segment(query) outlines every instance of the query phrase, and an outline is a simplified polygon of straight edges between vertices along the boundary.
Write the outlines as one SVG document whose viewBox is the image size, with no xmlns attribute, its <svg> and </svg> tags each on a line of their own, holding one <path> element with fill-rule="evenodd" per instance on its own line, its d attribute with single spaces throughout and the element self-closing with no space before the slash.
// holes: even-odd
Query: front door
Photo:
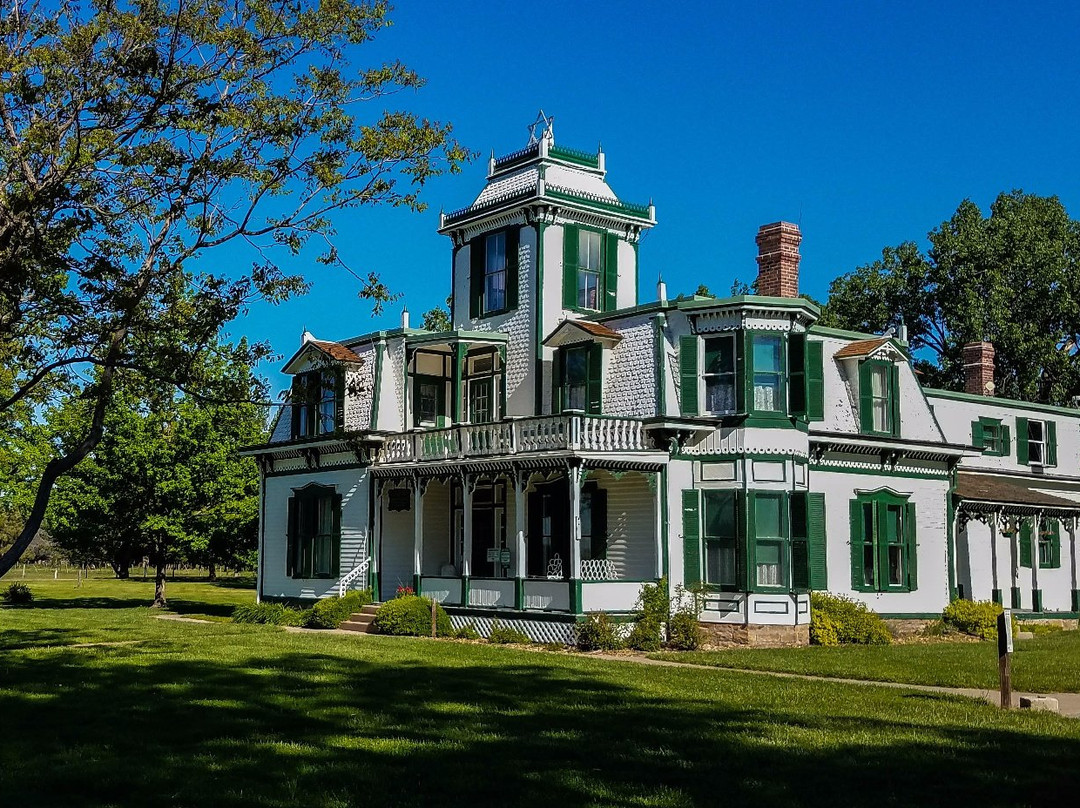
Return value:
<svg viewBox="0 0 1080 808">
<path fill-rule="evenodd" d="M 564 478 L 535 486 L 536 490 L 528 497 L 527 576 L 537 578 L 558 577 L 569 578 L 570 547 L 569 524 L 569 482 Z"/>
</svg>

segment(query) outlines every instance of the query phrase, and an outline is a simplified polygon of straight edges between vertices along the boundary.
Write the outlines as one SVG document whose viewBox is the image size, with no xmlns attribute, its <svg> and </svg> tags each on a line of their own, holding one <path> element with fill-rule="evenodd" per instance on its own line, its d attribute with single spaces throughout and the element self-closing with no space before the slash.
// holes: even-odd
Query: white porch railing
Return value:
<svg viewBox="0 0 1080 808">
<path fill-rule="evenodd" d="M 582 581 L 614 580 L 618 578 L 618 574 L 615 566 L 614 561 L 606 559 L 583 559 L 580 563 L 580 577 Z"/>
<path fill-rule="evenodd" d="M 358 578 L 363 575 L 368 568 L 370 563 L 370 558 L 366 558 L 362 562 L 340 578 L 338 586 L 339 590 L 338 597 L 343 599 L 349 586 Z"/>
<path fill-rule="evenodd" d="M 442 429 L 416 431 L 392 436 L 384 442 L 378 462 L 389 463 L 458 459 L 468 457 L 507 455 L 557 450 L 612 451 L 643 451 L 651 448 L 642 423 L 634 419 L 587 415 L 582 413 L 565 413 L 559 415 L 511 419 L 485 424 L 464 424 Z"/>
</svg>

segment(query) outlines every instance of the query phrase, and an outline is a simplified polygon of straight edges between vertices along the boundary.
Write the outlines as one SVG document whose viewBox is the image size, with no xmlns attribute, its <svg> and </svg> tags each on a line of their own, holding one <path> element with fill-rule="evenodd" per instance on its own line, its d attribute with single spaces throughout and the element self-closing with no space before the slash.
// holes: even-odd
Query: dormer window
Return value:
<svg viewBox="0 0 1080 808">
<path fill-rule="evenodd" d="M 859 364 L 860 414 L 860 429 L 865 434 L 887 435 L 894 436 L 899 434 L 899 371 L 893 362 L 879 359 L 866 359 Z"/>
<path fill-rule="evenodd" d="M 341 427 L 342 378 L 342 373 L 335 369 L 322 369 L 299 374 L 294 377 L 292 392 L 292 438 L 317 437 L 333 433 Z"/>
</svg>

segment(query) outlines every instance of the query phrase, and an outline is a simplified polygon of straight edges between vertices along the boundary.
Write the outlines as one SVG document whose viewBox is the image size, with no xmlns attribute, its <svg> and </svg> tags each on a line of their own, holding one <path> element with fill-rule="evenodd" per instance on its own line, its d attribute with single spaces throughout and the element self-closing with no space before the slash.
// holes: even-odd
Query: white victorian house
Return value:
<svg viewBox="0 0 1080 808">
<path fill-rule="evenodd" d="M 1076 520 L 1080 510 L 1080 411 L 993 398 L 993 348 L 985 342 L 967 347 L 968 393 L 922 388 L 903 339 L 819 327 L 817 306 L 798 296 L 799 229 L 783 221 L 758 231 L 758 296 L 668 299 L 663 287 L 640 283 L 639 239 L 656 222 L 654 208 L 621 201 L 608 185 L 605 155 L 560 147 L 549 130 L 524 149 L 489 162 L 486 185 L 471 205 L 441 218 L 439 230 L 452 242 L 452 331 L 433 333 L 408 326 L 325 342 L 308 335 L 283 370 L 293 376 L 292 395 L 266 445 L 250 449 L 263 470 L 258 589 L 260 599 L 331 597 L 350 588 L 371 589 L 383 600 L 405 585 L 442 602 L 456 626 L 472 620 L 484 634 L 496 618 L 543 640 L 570 640 L 574 623 L 587 612 L 632 613 L 642 585 L 666 577 L 700 593 L 700 620 L 716 640 L 806 642 L 811 589 L 851 595 L 888 617 L 931 617 L 955 597 L 997 600 L 1036 616 L 1078 616 Z"/>
</svg>

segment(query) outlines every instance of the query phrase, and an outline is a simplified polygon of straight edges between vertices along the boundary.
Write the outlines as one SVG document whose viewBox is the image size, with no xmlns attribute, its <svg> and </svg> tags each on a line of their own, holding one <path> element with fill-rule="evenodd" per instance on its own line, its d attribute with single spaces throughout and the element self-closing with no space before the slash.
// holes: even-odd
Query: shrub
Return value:
<svg viewBox="0 0 1080 808">
<path fill-rule="evenodd" d="M 815 613 L 828 617 L 835 628 L 839 643 L 874 644 L 891 644 L 892 637 L 884 621 L 864 604 L 844 596 L 816 592 L 811 594 L 811 621 Z"/>
<path fill-rule="evenodd" d="M 233 621 L 239 623 L 276 625 L 299 626 L 304 624 L 311 610 L 302 610 L 286 606 L 279 603 L 265 602 L 262 603 L 241 604 L 235 607 L 232 616 Z"/>
<path fill-rule="evenodd" d="M 2 593 L 2 598 L 5 603 L 12 606 L 22 606 L 31 604 L 34 598 L 33 594 L 29 587 L 23 583 L 19 582 L 11 583 Z"/>
<path fill-rule="evenodd" d="M 589 615 L 577 628 L 577 646 L 579 650 L 586 651 L 600 650 L 605 651 L 617 650 L 623 646 L 615 624 L 605 612 L 597 612 Z"/>
<path fill-rule="evenodd" d="M 667 580 L 666 575 L 655 584 L 646 584 L 642 588 L 636 605 L 642 618 L 655 622 L 658 626 L 668 621 L 671 613 L 671 604 L 667 588 Z"/>
<path fill-rule="evenodd" d="M 656 651 L 660 649 L 662 644 L 662 631 L 660 623 L 648 617 L 638 618 L 626 640 L 627 647 L 639 651 Z"/>
<path fill-rule="evenodd" d="M 943 610 L 942 619 L 945 625 L 963 633 L 978 637 L 982 639 L 995 639 L 997 635 L 997 620 L 1003 609 L 1002 605 L 989 601 L 974 601 L 959 599 L 953 601 Z"/>
<path fill-rule="evenodd" d="M 811 615 L 810 630 L 810 644 L 825 646 L 837 646 L 840 642 L 836 624 L 826 612 L 813 611 Z"/>
<path fill-rule="evenodd" d="M 307 612 L 303 624 L 305 628 L 322 629 L 333 629 L 337 628 L 364 605 L 372 602 L 370 594 L 365 591 L 355 591 L 347 593 L 344 597 L 331 597 L 320 600 Z"/>
<path fill-rule="evenodd" d="M 681 609 L 672 614 L 668 624 L 668 646 L 675 650 L 689 651 L 697 649 L 702 643 L 702 631 L 695 612 Z"/>
<path fill-rule="evenodd" d="M 473 640 L 478 640 L 482 638 L 476 628 L 475 624 L 471 621 L 453 632 L 453 637 L 456 639 Z"/>
<path fill-rule="evenodd" d="M 497 620 L 493 625 L 488 638 L 489 642 L 495 644 L 530 644 L 532 641 L 530 637 L 518 628 L 510 625 L 504 625 Z"/>
<path fill-rule="evenodd" d="M 407 595 L 384 602 L 379 608 L 372 624 L 377 633 L 404 636 L 431 636 L 431 616 L 432 600 L 414 595 Z M 438 636 L 449 636 L 452 632 L 449 617 L 441 606 L 436 605 L 436 627 Z"/>
</svg>

